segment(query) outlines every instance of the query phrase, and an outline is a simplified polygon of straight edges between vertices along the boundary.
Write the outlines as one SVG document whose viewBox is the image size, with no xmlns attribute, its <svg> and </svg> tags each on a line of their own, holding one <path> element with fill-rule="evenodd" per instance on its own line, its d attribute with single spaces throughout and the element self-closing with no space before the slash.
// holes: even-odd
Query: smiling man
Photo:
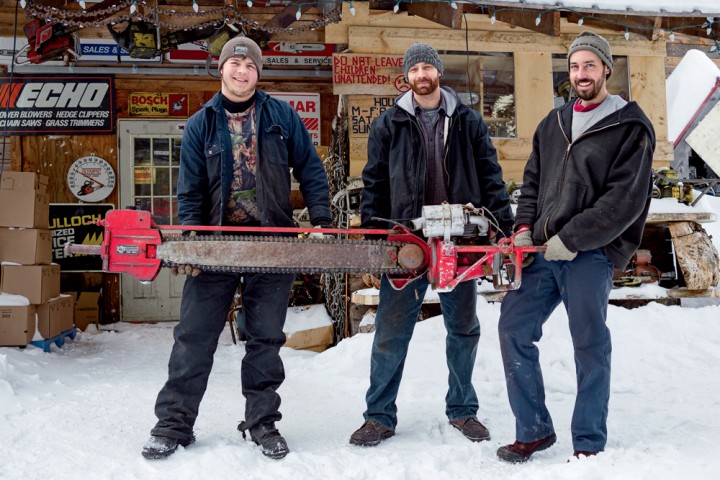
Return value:
<svg viewBox="0 0 720 480">
<path fill-rule="evenodd" d="M 394 107 L 385 111 L 372 124 L 368 142 L 368 162 L 362 173 L 364 188 L 361 197 L 361 215 L 364 228 L 388 228 L 388 223 L 377 219 L 390 219 L 408 225 L 410 220 L 420 216 L 423 205 L 438 205 L 444 202 L 455 204 L 470 204 L 490 210 L 502 230 L 510 232 L 513 218 L 499 163 L 486 126 L 479 113 L 462 104 L 453 90 L 439 86 L 444 69 L 437 51 L 427 44 L 415 43 L 406 50 L 403 61 L 403 72 L 411 90 L 396 98 Z M 396 401 L 409 345 L 428 285 L 427 276 L 422 276 L 401 290 L 393 288 L 386 277 L 382 277 L 371 358 L 370 386 L 366 396 L 367 408 L 363 425 L 351 435 L 350 444 L 373 447 L 394 434 L 398 419 Z M 451 425 L 473 442 L 490 440 L 490 432 L 477 418 L 479 402 L 471 380 L 480 334 L 479 322 L 475 312 L 477 297 L 475 281 L 461 282 L 452 292 L 438 293 L 447 333 L 446 354 L 449 371 L 445 413 Z"/>
<path fill-rule="evenodd" d="M 294 227 L 291 194 L 291 172 L 298 182 L 313 225 L 325 226 L 331 223 L 327 177 L 307 130 L 298 115 L 288 103 L 275 99 L 255 88 L 262 71 L 262 55 L 259 46 L 248 37 L 237 37 L 224 44 L 218 66 L 222 81 L 221 90 L 188 120 L 183 133 L 177 191 L 179 217 L 183 225 L 213 226 L 218 225 L 278 227 Z M 206 388 L 219 338 L 238 287 L 242 290 L 242 316 L 246 341 L 240 376 L 245 403 L 245 419 L 237 428 L 260 446 L 264 455 L 274 459 L 284 458 L 290 450 L 274 424 L 281 419 L 279 388 L 284 381 L 285 373 L 279 352 L 286 339 L 283 330 L 294 274 L 202 272 L 197 267 L 182 265 L 173 269 L 174 274 L 188 274 L 183 290 L 180 319 L 174 330 L 175 341 L 168 365 L 168 380 L 157 397 L 155 412 L 158 420 L 141 454 L 148 459 L 164 458 L 195 441 L 193 429 Z"/>
<path fill-rule="evenodd" d="M 514 463 L 526 462 L 535 452 L 549 448 L 556 442 L 556 433 L 546 403 L 537 342 L 541 339 L 543 326 L 560 302 L 566 307 L 575 355 L 577 393 L 571 428 L 574 457 L 591 456 L 603 451 L 606 446 L 612 346 L 606 318 L 613 268 L 624 270 L 641 241 L 652 193 L 652 164 L 655 142 L 653 127 L 638 105 L 608 93 L 606 81 L 612 73 L 613 61 L 609 43 L 600 36 L 586 30 L 576 37 L 568 52 L 569 78 L 578 98 L 552 111 L 538 126 L 533 139 L 533 149 L 526 166 L 516 213 L 514 241 L 516 246 L 546 245 L 545 253 L 525 260 L 521 288 L 508 292 L 503 301 L 498 329 L 509 401 L 516 420 L 516 441 L 499 449 L 496 454 L 503 460 Z"/>
</svg>

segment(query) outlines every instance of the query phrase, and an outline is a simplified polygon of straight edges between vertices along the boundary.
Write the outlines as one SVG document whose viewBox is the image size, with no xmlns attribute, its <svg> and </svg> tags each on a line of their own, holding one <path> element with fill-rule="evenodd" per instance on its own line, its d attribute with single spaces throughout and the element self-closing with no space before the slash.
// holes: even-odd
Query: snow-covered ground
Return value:
<svg viewBox="0 0 720 480">
<path fill-rule="evenodd" d="M 654 304 L 631 310 L 610 306 L 608 320 L 614 342 L 608 449 L 600 456 L 578 460 L 573 458 L 569 428 L 575 393 L 573 354 L 564 309 L 558 308 L 548 323 L 540 346 L 549 406 L 557 429 L 558 443 L 523 465 L 509 465 L 496 459 L 496 448 L 514 440 L 514 422 L 507 401 L 496 329 L 500 306 L 480 299 L 477 311 L 483 329 L 473 378 L 481 403 L 479 418 L 491 429 L 491 442 L 471 443 L 449 425 L 443 411 L 447 382 L 442 318 L 437 317 L 418 323 L 399 396 L 399 423 L 396 436 L 371 449 L 348 445 L 348 437 L 361 423 L 368 380 L 372 334 L 359 334 L 322 353 L 282 349 L 288 379 L 281 388 L 283 420 L 277 424 L 293 451 L 281 461 L 266 459 L 255 444 L 243 441 L 235 426 L 244 418 L 239 373 L 244 347 L 233 344 L 228 329 L 221 338 L 209 387 L 195 428 L 197 442 L 165 460 L 147 461 L 139 453 L 155 421 L 153 410 L 155 398 L 166 378 L 166 365 L 172 343 L 172 324 L 116 324 L 90 329 L 47 354 L 37 348 L 0 348 L 0 479 L 194 479 L 201 478 L 286 479 L 580 479 L 716 479 L 720 470 L 720 457 L 714 452 L 720 428 L 720 307 L 684 308 Z M 318 314 L 292 309 L 295 324 Z M 720 212 L 720 199 L 702 200 L 705 207 Z M 711 235 L 717 225 L 705 224 Z M 666 209 L 677 208 L 668 199 Z"/>
</svg>

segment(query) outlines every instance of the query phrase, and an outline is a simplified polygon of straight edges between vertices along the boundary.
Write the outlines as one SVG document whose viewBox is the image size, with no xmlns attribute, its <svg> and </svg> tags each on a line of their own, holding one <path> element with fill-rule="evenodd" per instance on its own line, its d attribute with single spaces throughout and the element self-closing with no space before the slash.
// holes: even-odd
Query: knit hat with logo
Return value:
<svg viewBox="0 0 720 480">
<path fill-rule="evenodd" d="M 262 61 L 262 52 L 259 46 L 250 38 L 242 36 L 238 36 L 229 40 L 223 47 L 219 57 L 218 70 L 220 70 L 225 62 L 231 58 L 236 57 L 247 57 L 251 59 L 257 68 L 258 76 L 259 78 L 262 71 L 263 64 Z"/>
<path fill-rule="evenodd" d="M 568 70 L 570 65 L 570 58 L 574 52 L 581 50 L 587 50 L 595 53 L 610 70 L 610 74 L 606 75 L 608 79 L 612 73 L 613 61 L 611 52 L 611 48 L 607 40 L 601 36 L 589 31 L 584 31 L 578 35 L 572 43 L 568 52 L 567 58 L 568 60 Z"/>
<path fill-rule="evenodd" d="M 415 43 L 406 50 L 403 60 L 403 73 L 406 81 L 408 81 L 407 74 L 410 68 L 414 65 L 421 62 L 427 63 L 433 65 L 441 75 L 443 72 L 443 67 L 442 62 L 436 50 L 429 45 L 422 43 Z"/>
</svg>

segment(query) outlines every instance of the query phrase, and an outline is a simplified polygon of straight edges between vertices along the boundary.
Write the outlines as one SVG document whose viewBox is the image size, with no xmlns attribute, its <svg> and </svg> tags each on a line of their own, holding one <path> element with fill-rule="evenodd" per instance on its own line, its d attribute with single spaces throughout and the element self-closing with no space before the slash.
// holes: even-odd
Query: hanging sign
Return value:
<svg viewBox="0 0 720 480">
<path fill-rule="evenodd" d="M 268 66 L 330 66 L 335 48 L 335 44 L 288 42 L 268 42 L 268 47 L 262 51 L 263 65 Z M 172 50 L 165 54 L 166 60 L 171 63 L 205 64 L 209 55 L 207 41 L 202 40 L 178 45 L 177 49 Z M 218 57 L 212 57 L 211 64 L 217 66 Z"/>
<path fill-rule="evenodd" d="M 393 106 L 395 97 L 391 96 L 380 96 L 350 95 L 348 98 L 348 132 L 351 139 L 359 137 L 366 139 L 369 135 L 370 127 L 373 121 L 382 113 Z"/>
<path fill-rule="evenodd" d="M 80 54 L 77 58 L 77 63 L 86 62 L 110 62 L 115 63 L 119 62 L 146 63 L 160 63 L 163 57 L 159 55 L 153 58 L 146 59 L 144 58 L 132 58 L 126 50 L 120 48 L 114 40 L 108 39 L 97 39 L 99 38 L 87 39 L 82 38 L 80 44 Z"/>
<path fill-rule="evenodd" d="M 333 44 L 315 43 L 285 42 L 269 42 L 267 50 L 263 50 L 263 64 L 269 66 L 330 66 L 335 47 Z"/>
<path fill-rule="evenodd" d="M 334 95 L 349 94 L 390 95 L 397 95 L 409 89 L 409 85 L 405 82 L 402 70 L 403 55 L 365 54 L 333 54 L 333 91 Z"/>
<path fill-rule="evenodd" d="M 142 116 L 165 117 L 172 116 L 187 117 L 189 114 L 189 95 L 181 93 L 152 93 L 142 92 L 140 93 L 130 93 L 128 100 L 128 112 L 130 116 Z"/>
<path fill-rule="evenodd" d="M 40 75 L 0 74 L 0 130 L 7 135 L 21 134 L 30 135 L 65 134 L 112 134 L 115 130 L 114 78 L 110 76 L 80 75 Z"/>
<path fill-rule="evenodd" d="M 114 188 L 116 179 L 114 171 L 109 163 L 102 158 L 92 155 L 78 158 L 70 167 L 67 177 L 68 186 L 75 197 L 84 202 L 98 202 L 103 200 L 111 194 Z"/>
</svg>

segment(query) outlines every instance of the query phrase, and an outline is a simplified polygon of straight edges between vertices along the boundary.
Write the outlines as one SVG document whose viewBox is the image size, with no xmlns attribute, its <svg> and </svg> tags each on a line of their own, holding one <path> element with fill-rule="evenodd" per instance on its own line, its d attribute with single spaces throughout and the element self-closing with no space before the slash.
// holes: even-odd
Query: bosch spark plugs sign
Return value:
<svg viewBox="0 0 720 480">
<path fill-rule="evenodd" d="M 189 94 L 171 93 L 142 92 L 140 93 L 130 93 L 128 101 L 128 110 L 130 116 L 174 116 L 187 117 L 189 114 Z"/>
<path fill-rule="evenodd" d="M 68 76 L 56 75 L 12 75 L 2 74 L 0 78 L 0 135 L 22 134 L 26 135 L 67 134 L 112 134 L 115 130 L 115 117 L 114 82 L 113 76 L 77 75 Z"/>
</svg>

